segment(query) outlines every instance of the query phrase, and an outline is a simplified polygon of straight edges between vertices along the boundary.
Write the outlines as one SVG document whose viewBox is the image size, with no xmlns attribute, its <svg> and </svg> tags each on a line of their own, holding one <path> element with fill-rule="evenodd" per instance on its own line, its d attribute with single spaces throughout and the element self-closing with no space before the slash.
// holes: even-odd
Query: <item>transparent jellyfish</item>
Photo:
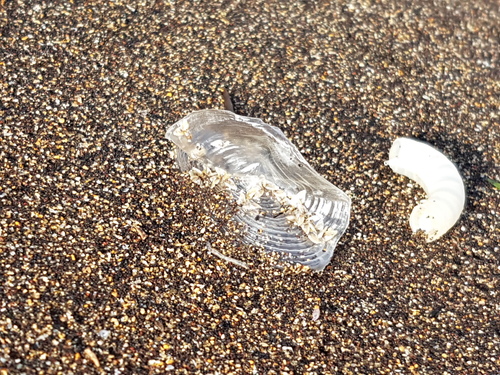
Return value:
<svg viewBox="0 0 500 375">
<path fill-rule="evenodd" d="M 320 272 L 327 265 L 340 238 L 348 226 L 351 201 L 347 195 L 316 172 L 279 128 L 267 124 L 259 119 L 242 116 L 223 110 L 200 110 L 192 113 L 168 128 L 166 137 L 177 145 L 177 161 L 180 169 L 189 173 L 193 181 L 205 186 L 222 188 L 229 192 L 239 207 L 233 219 L 245 226 L 244 242 L 264 247 L 267 251 L 279 253 L 283 260 L 304 265 Z"/>
</svg>

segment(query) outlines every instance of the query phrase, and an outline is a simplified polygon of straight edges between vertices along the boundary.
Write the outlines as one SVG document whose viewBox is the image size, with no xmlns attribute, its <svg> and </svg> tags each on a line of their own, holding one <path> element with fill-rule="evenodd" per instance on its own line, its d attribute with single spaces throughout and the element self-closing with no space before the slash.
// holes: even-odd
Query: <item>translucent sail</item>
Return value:
<svg viewBox="0 0 500 375">
<path fill-rule="evenodd" d="M 350 197 L 318 174 L 278 128 L 267 124 L 259 119 L 242 116 L 224 110 L 203 110 L 194 112 L 168 128 L 166 137 L 177 145 L 177 161 L 181 170 L 188 171 L 195 182 L 212 187 L 218 185 L 230 193 L 239 206 L 234 218 L 246 227 L 244 241 L 251 244 L 262 246 L 269 251 L 280 253 L 284 260 L 305 265 L 315 270 L 322 270 L 329 262 L 338 241 L 347 228 L 350 214 Z"/>
</svg>

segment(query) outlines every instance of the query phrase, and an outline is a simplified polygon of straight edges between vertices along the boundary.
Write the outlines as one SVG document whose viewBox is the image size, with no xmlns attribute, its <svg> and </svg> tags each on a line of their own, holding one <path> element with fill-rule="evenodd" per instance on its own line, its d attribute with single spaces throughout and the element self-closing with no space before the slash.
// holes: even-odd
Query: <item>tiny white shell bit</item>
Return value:
<svg viewBox="0 0 500 375">
<path fill-rule="evenodd" d="M 408 138 L 399 138 L 394 141 L 389 153 L 389 160 L 385 163 L 390 166 L 394 172 L 401 174 L 417 182 L 424 190 L 428 198 L 423 200 L 413 210 L 410 216 L 410 226 L 413 232 L 421 231 L 425 233 L 428 243 L 437 240 L 453 227 L 458 220 L 465 206 L 465 187 L 459 172 L 454 164 L 441 152 L 427 143 Z"/>
<path fill-rule="evenodd" d="M 293 144 L 288 140 L 279 128 L 266 124 L 259 119 L 242 116 L 223 110 L 200 110 L 192 113 L 167 129 L 166 137 L 177 145 L 177 161 L 181 170 L 190 172 L 196 182 L 209 187 L 217 186 L 229 192 L 239 206 L 234 219 L 246 226 L 244 242 L 262 246 L 268 251 L 280 253 L 283 260 L 304 265 L 316 270 L 323 270 L 330 260 L 337 243 L 348 226 L 351 201 L 347 195 L 318 174 L 308 163 Z"/>
</svg>

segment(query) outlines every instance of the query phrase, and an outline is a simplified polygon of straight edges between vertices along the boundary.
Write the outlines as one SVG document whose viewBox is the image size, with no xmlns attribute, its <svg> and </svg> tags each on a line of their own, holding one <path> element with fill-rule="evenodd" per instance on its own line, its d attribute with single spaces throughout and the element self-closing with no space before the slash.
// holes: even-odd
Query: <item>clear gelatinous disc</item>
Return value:
<svg viewBox="0 0 500 375">
<path fill-rule="evenodd" d="M 244 224 L 246 231 L 244 239 L 247 243 L 262 246 L 268 251 L 279 252 L 284 260 L 305 265 L 315 270 L 322 270 L 329 262 L 338 241 L 348 226 L 351 200 L 347 195 L 316 172 L 279 128 L 267 124 L 259 119 L 242 116 L 223 110 L 200 110 L 192 113 L 168 128 L 166 137 L 177 145 L 177 161 L 181 170 L 188 171 L 192 179 L 202 185 L 212 187 L 218 186 L 228 191 L 239 205 L 234 220 Z"/>
</svg>

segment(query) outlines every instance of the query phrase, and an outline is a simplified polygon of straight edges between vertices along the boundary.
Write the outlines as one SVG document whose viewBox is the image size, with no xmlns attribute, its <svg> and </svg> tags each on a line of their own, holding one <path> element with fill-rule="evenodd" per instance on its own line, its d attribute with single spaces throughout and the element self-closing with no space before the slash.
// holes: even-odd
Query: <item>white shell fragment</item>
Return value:
<svg viewBox="0 0 500 375">
<path fill-rule="evenodd" d="M 427 143 L 408 138 L 399 138 L 394 141 L 389 153 L 389 160 L 385 163 L 390 166 L 394 172 L 401 174 L 417 182 L 424 190 L 427 195 L 427 199 L 422 200 L 413 210 L 410 216 L 410 226 L 413 232 L 423 231 L 427 238 L 427 242 L 435 241 L 445 234 L 458 220 L 465 205 L 465 189 L 463 181 L 455 165 L 442 153 Z"/>
<path fill-rule="evenodd" d="M 242 116 L 223 110 L 204 110 L 194 112 L 168 128 L 166 137 L 177 145 L 177 163 L 183 172 L 187 170 L 194 182 L 204 186 L 222 188 L 230 193 L 239 206 L 234 219 L 246 226 L 245 242 L 262 246 L 268 251 L 280 253 L 284 260 L 305 265 L 315 270 L 322 270 L 329 263 L 338 240 L 345 231 L 349 221 L 351 200 L 347 195 L 318 174 L 278 128 L 267 124 L 258 119 Z"/>
</svg>

